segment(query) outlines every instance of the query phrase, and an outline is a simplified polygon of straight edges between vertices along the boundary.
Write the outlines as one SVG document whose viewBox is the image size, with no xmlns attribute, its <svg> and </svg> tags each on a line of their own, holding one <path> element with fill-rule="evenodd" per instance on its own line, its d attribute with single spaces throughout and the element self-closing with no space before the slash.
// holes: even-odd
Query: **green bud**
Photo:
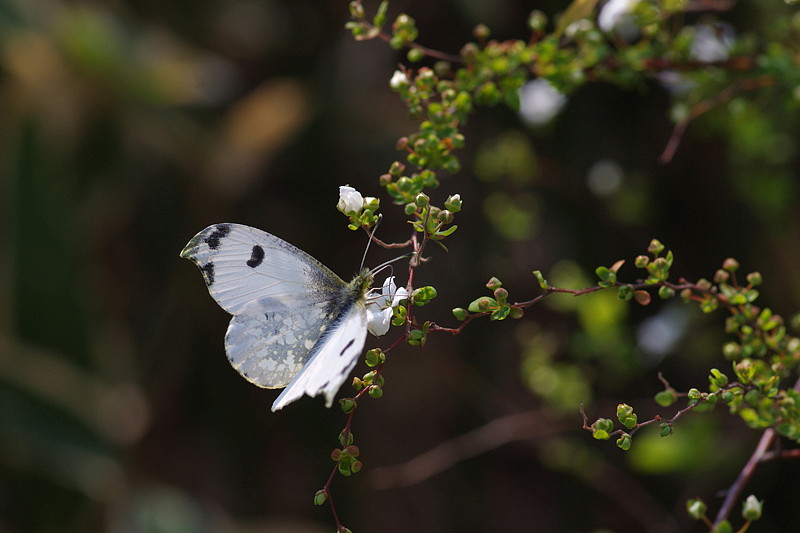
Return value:
<svg viewBox="0 0 800 533">
<path fill-rule="evenodd" d="M 486 283 L 486 287 L 490 290 L 494 290 L 501 287 L 502 285 L 501 281 L 497 278 L 493 277 Z"/>
<path fill-rule="evenodd" d="M 650 254 L 657 256 L 664 251 L 665 247 L 660 241 L 656 239 L 652 239 L 647 249 Z"/>
<path fill-rule="evenodd" d="M 452 310 L 453 316 L 454 316 L 456 320 L 461 321 L 466 320 L 469 315 L 469 313 L 466 309 L 462 308 L 455 308 Z"/>
<path fill-rule="evenodd" d="M 669 299 L 675 296 L 675 291 L 671 287 L 665 286 L 661 286 L 659 289 L 658 294 L 661 299 Z"/>
<path fill-rule="evenodd" d="M 687 513 L 694 519 L 699 520 L 706 516 L 707 509 L 707 505 L 700 499 L 691 499 L 686 502 Z"/>
<path fill-rule="evenodd" d="M 618 288 L 617 296 L 620 300 L 625 301 L 630 301 L 633 297 L 633 290 L 632 286 L 628 285 L 623 285 Z"/>
<path fill-rule="evenodd" d="M 666 437 L 672 435 L 673 431 L 672 425 L 667 422 L 664 422 L 659 425 L 660 435 L 662 437 Z"/>
<path fill-rule="evenodd" d="M 650 260 L 648 256 L 644 255 L 640 255 L 635 258 L 634 264 L 636 268 L 642 269 L 646 268 L 649 263 Z"/>
<path fill-rule="evenodd" d="M 617 439 L 616 443 L 617 447 L 618 447 L 624 451 L 628 451 L 631 447 L 632 443 L 631 435 L 624 433 Z"/>
<path fill-rule="evenodd" d="M 361 461 L 355 460 L 350 466 L 352 473 L 357 473 L 363 468 L 363 464 Z"/>
<path fill-rule="evenodd" d="M 352 457 L 357 457 L 361 453 L 360 452 L 359 448 L 355 445 L 348 445 L 343 451 L 343 452 Z"/>
<path fill-rule="evenodd" d="M 346 415 L 353 411 L 356 407 L 356 401 L 352 398 L 342 398 L 338 401 L 340 402 L 340 406 L 342 410 Z"/>
<path fill-rule="evenodd" d="M 733 401 L 735 397 L 734 393 L 728 390 L 724 390 L 720 395 L 720 399 L 724 402 L 729 404 Z"/>
<path fill-rule="evenodd" d="M 326 490 L 321 489 L 316 492 L 314 496 L 314 505 L 320 505 L 324 504 L 327 500 L 327 495 L 325 491 Z"/>
<path fill-rule="evenodd" d="M 540 288 L 544 290 L 548 290 L 549 286 L 541 271 L 537 270 L 532 272 L 536 278 Z M 800 326 L 800 314 L 798 314 L 798 325 Z"/>
<path fill-rule="evenodd" d="M 718 269 L 715 273 L 713 279 L 714 282 L 719 284 L 721 283 L 725 283 L 729 280 L 730 276 L 729 272 L 723 269 Z"/>
<path fill-rule="evenodd" d="M 546 28 L 548 20 L 546 14 L 539 10 L 533 10 L 529 15 L 527 22 L 529 29 L 534 32 L 544 32 Z"/>
<path fill-rule="evenodd" d="M 368 390 L 368 393 L 372 399 L 380 399 L 383 395 L 383 389 L 380 387 L 376 385 L 372 385 Z"/>
<path fill-rule="evenodd" d="M 761 274 L 758 272 L 752 272 L 747 275 L 746 280 L 750 286 L 756 286 L 760 285 L 763 281 Z"/>
<path fill-rule="evenodd" d="M 632 407 L 624 403 L 617 406 L 617 417 L 621 424 L 622 424 L 628 429 L 633 429 L 637 424 L 638 418 L 634 411 Z"/>
<path fill-rule="evenodd" d="M 515 319 L 519 319 L 523 317 L 524 315 L 524 309 L 516 307 L 511 307 L 509 311 L 509 318 Z"/>
<path fill-rule="evenodd" d="M 351 16 L 356 19 L 362 19 L 365 15 L 363 7 L 360 1 L 351 1 L 349 4 L 349 9 Z"/>
<path fill-rule="evenodd" d="M 468 308 L 469 311 L 475 313 L 488 311 L 490 308 L 497 307 L 497 303 L 494 299 L 487 297 L 481 297 L 471 302 Z"/>
<path fill-rule="evenodd" d="M 343 455 L 343 451 L 340 449 L 333 449 L 330 454 L 330 458 L 334 461 L 340 461 Z"/>
<path fill-rule="evenodd" d="M 401 192 L 407 193 L 412 191 L 414 187 L 414 183 L 409 177 L 403 176 L 398 179 L 396 184 L 398 188 Z"/>
<path fill-rule="evenodd" d="M 723 261 L 722 268 L 727 271 L 731 273 L 737 271 L 740 265 L 737 260 L 733 258 L 728 258 Z"/>
<path fill-rule="evenodd" d="M 462 202 L 461 198 L 459 194 L 455 194 L 448 197 L 444 204 L 445 208 L 446 209 L 453 213 L 456 213 L 460 211 L 462 206 Z"/>
<path fill-rule="evenodd" d="M 374 348 L 369 350 L 368 350 L 365 356 L 365 361 L 368 367 L 374 367 L 386 361 L 386 357 L 382 350 L 378 348 Z"/>
<path fill-rule="evenodd" d="M 421 287 L 414 290 L 411 295 L 414 305 L 421 306 L 425 305 L 437 296 L 437 292 L 435 288 L 431 286 L 424 286 L 426 287 Z"/>
<path fill-rule="evenodd" d="M 669 407 L 670 405 L 674 404 L 677 399 L 677 395 L 673 389 L 667 389 L 656 393 L 655 397 L 655 401 L 662 407 Z"/>
<path fill-rule="evenodd" d="M 389 174 L 393 176 L 398 177 L 405 171 L 406 167 L 402 162 L 394 161 L 391 165 L 389 170 Z M 401 137 L 398 142 L 398 149 L 404 150 L 407 145 L 408 141 L 408 137 Z"/>
<path fill-rule="evenodd" d="M 744 359 L 735 364 L 734 369 L 738 379 L 738 381 L 745 385 L 749 384 L 752 380 L 755 375 L 756 369 L 754 363 L 749 359 Z"/>
<path fill-rule="evenodd" d="M 731 361 L 739 358 L 742 352 L 742 348 L 739 343 L 733 342 L 727 342 L 722 345 L 722 354 L 727 360 Z"/>
<path fill-rule="evenodd" d="M 696 388 L 692 388 L 687 392 L 687 397 L 691 400 L 700 400 L 702 396 L 702 393 Z"/>
<path fill-rule="evenodd" d="M 728 520 L 723 520 L 717 524 L 714 528 L 713 533 L 733 533 L 733 528 Z"/>
<path fill-rule="evenodd" d="M 716 387 L 717 389 L 725 387 L 728 383 L 728 377 L 716 368 L 712 368 L 708 379 L 712 387 Z"/>
<path fill-rule="evenodd" d="M 595 421 L 591 426 L 593 438 L 600 440 L 606 440 L 610 438 L 610 434 L 613 430 L 613 423 L 610 419 L 606 419 L 600 418 Z"/>
<path fill-rule="evenodd" d="M 454 218 L 452 212 L 445 209 L 439 212 L 436 218 L 440 222 L 447 224 L 451 224 Z"/>
<path fill-rule="evenodd" d="M 504 288 L 500 287 L 496 289 L 495 289 L 493 293 L 494 296 L 496 300 L 500 303 L 502 303 L 506 301 L 508 296 L 508 291 Z"/>
<path fill-rule="evenodd" d="M 417 207 L 425 207 L 429 204 L 430 200 L 429 196 L 424 193 L 419 193 L 415 198 L 415 203 Z"/>
<path fill-rule="evenodd" d="M 424 345 L 425 341 L 425 332 L 419 329 L 412 329 L 409 333 L 407 340 L 408 344 L 415 346 L 420 346 Z"/>
<path fill-rule="evenodd" d="M 352 431 L 344 430 L 339 434 L 338 439 L 342 446 L 345 447 L 353 443 L 354 441 L 354 435 Z"/>
<path fill-rule="evenodd" d="M 350 466 L 350 463 L 343 461 L 338 463 L 337 468 L 340 473 L 341 474 L 345 476 L 350 476 L 352 473 Z"/>
<path fill-rule="evenodd" d="M 407 59 L 412 63 L 416 63 L 422 61 L 425 57 L 425 53 L 421 49 L 415 48 L 410 48 L 407 53 Z"/>
</svg>

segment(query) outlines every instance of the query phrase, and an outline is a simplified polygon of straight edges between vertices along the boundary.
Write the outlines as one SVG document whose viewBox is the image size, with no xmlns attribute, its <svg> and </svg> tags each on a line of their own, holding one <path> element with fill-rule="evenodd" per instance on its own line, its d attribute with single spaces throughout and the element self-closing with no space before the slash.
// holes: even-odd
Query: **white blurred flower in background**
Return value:
<svg viewBox="0 0 800 533">
<path fill-rule="evenodd" d="M 552 86 L 547 80 L 539 78 L 528 82 L 520 89 L 520 108 L 519 112 L 524 122 L 531 126 L 540 126 L 546 124 L 556 116 L 561 110 L 567 101 L 567 97 Z"/>
</svg>

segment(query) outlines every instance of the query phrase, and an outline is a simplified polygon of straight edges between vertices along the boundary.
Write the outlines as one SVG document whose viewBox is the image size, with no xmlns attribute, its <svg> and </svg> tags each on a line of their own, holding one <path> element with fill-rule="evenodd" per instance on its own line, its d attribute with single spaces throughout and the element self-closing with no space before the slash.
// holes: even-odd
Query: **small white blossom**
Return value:
<svg viewBox="0 0 800 533">
<path fill-rule="evenodd" d="M 400 70 L 396 70 L 393 75 L 390 81 L 390 88 L 394 90 L 398 90 L 403 88 L 409 86 L 410 82 L 406 74 Z"/>
<path fill-rule="evenodd" d="M 352 187 L 348 186 L 340 186 L 339 191 L 340 195 L 337 207 L 340 211 L 348 215 L 360 212 L 364 205 L 364 198 L 359 192 Z"/>
<path fill-rule="evenodd" d="M 372 289 L 367 296 L 367 308 L 368 328 L 369 332 L 376 336 L 382 336 L 388 332 L 393 314 L 392 308 L 408 297 L 408 292 L 404 287 L 397 288 L 394 280 L 395 276 L 388 276 L 384 282 L 381 290 Z"/>
<path fill-rule="evenodd" d="M 567 99 L 566 96 L 553 87 L 547 80 L 539 78 L 535 80 L 528 82 L 520 89 L 520 108 L 519 112 L 524 122 L 532 126 L 537 126 L 544 125 L 557 115 L 565 104 Z"/>
<path fill-rule="evenodd" d="M 733 31 L 729 25 L 723 24 L 698 24 L 695 28 L 696 30 L 695 37 L 692 43 L 690 51 L 690 58 L 698 61 L 707 63 L 720 62 L 727 60 L 729 56 L 729 51 L 734 44 Z"/>
<path fill-rule="evenodd" d="M 600 29 L 605 32 L 610 32 L 615 31 L 625 40 L 631 40 L 640 32 L 635 20 L 631 13 L 636 7 L 640 0 L 609 0 L 600 11 L 597 22 Z"/>
</svg>

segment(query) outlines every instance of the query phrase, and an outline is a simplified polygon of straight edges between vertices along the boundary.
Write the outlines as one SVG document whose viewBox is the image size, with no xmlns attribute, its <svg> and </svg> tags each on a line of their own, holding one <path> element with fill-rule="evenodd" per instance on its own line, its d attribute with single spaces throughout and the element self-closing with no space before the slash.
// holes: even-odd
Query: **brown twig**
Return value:
<svg viewBox="0 0 800 533">
<path fill-rule="evenodd" d="M 380 467 L 375 469 L 370 473 L 369 479 L 374 488 L 383 489 L 415 485 L 465 460 L 482 454 L 514 441 L 525 440 L 557 433 L 564 429 L 547 420 L 539 411 L 504 416 L 488 422 L 484 425 L 440 444 L 400 465 Z"/>
<path fill-rule="evenodd" d="M 678 121 L 675 126 L 665 148 L 660 157 L 660 163 L 667 163 L 671 161 L 681 141 L 683 135 L 691 122 L 699 116 L 724 103 L 730 100 L 742 92 L 753 90 L 775 84 L 775 77 L 771 75 L 763 75 L 758 77 L 741 80 L 721 91 L 712 97 L 699 102 L 692 107 L 686 117 Z"/>
<path fill-rule="evenodd" d="M 727 519 L 740 497 L 742 492 L 770 447 L 771 447 L 776 437 L 776 433 L 774 429 L 770 428 L 765 430 L 755 450 L 737 477 L 735 481 L 726 492 L 724 500 L 715 518 L 714 525 L 718 524 L 723 520 Z"/>
<path fill-rule="evenodd" d="M 726 491 L 724 500 L 715 518 L 715 525 L 728 518 L 745 487 L 754 474 L 759 465 L 764 462 L 778 458 L 800 457 L 800 450 L 790 450 L 791 453 L 785 455 L 781 452 L 770 452 L 769 449 L 775 441 L 778 433 L 772 428 L 768 428 L 763 434 L 756 448 L 730 488 Z M 800 378 L 795 383 L 793 388 L 800 392 Z"/>
</svg>

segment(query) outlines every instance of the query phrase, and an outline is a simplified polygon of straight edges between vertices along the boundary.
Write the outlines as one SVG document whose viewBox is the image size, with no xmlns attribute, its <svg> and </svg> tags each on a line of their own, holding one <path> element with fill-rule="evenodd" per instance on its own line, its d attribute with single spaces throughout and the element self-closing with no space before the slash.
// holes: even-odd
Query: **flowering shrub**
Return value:
<svg viewBox="0 0 800 533">
<path fill-rule="evenodd" d="M 411 15 L 399 14 L 389 24 L 387 2 L 382 2 L 371 16 L 359 0 L 351 2 L 348 28 L 356 40 L 383 39 L 394 49 L 407 51 L 407 63 L 396 70 L 388 83 L 420 126 L 418 130 L 398 139 L 397 148 L 402 154 L 377 180 L 389 199 L 401 209 L 412 230 L 408 241 L 388 244 L 370 235 L 379 245 L 411 251 L 406 289 L 394 289 L 394 277 L 388 278 L 371 311 L 380 315 L 378 334 L 387 333 L 390 323 L 401 328 L 399 337 L 388 349 L 370 349 L 365 359 L 373 371 L 353 381 L 358 394 L 340 401 L 349 418 L 339 437 L 342 447 L 332 453 L 336 471 L 348 476 L 362 468 L 350 429 L 358 402 L 368 391 L 373 399 L 381 396 L 387 355 L 401 342 L 423 347 L 430 334 L 459 333 L 475 319 L 522 319 L 527 309 L 558 293 L 586 296 L 614 291 L 620 300 L 646 306 L 656 299 L 678 299 L 697 305 L 705 313 L 726 312 L 725 332 L 732 338 L 722 348 L 719 368 L 709 368 L 707 384 L 679 392 L 661 375 L 664 388 L 653 400 L 673 413 L 642 420 L 631 405 L 620 403 L 613 418 L 584 419 L 583 428 L 599 440 L 614 440 L 620 450 L 631 450 L 639 430 L 654 424 L 661 438 L 672 435 L 683 415 L 723 406 L 763 436 L 750 462 L 755 465 L 769 453 L 795 457 L 799 450 L 773 450 L 777 436 L 800 443 L 800 338 L 790 333 L 800 320 L 787 320 L 757 303 L 762 276 L 757 272 L 737 276 L 739 263 L 728 258 L 709 279 L 673 279 L 669 273 L 677 258 L 656 238 L 632 261 L 640 275 L 626 280 L 620 273 L 624 260 L 596 268 L 597 283 L 579 290 L 551 285 L 540 270 L 532 274 L 539 294 L 516 300 L 495 276 L 485 285 L 489 292 L 451 310 L 457 325 L 449 328 L 423 319 L 419 308 L 438 296 L 434 287 L 416 287 L 413 276 L 427 258 L 429 242 L 445 247 L 445 241 L 458 235 L 455 221 L 463 206 L 460 195 L 452 192 L 440 206 L 433 203 L 428 192 L 444 184 L 455 189 L 446 177 L 461 171 L 458 152 L 468 142 L 462 128 L 477 107 L 509 106 L 529 125 L 541 126 L 557 115 L 576 89 L 587 83 L 602 81 L 625 87 L 640 87 L 653 80 L 668 88 L 672 98 L 674 130 L 661 155 L 662 162 L 670 162 L 693 119 L 733 99 L 767 88 L 787 105 L 797 107 L 800 67 L 797 48 L 788 43 L 800 41 L 800 14 L 794 12 L 757 45 L 750 36 L 738 35 L 730 25 L 710 19 L 691 25 L 684 15 L 702 7 L 684 1 L 610 0 L 605 2 L 575 0 L 553 24 L 540 10 L 530 13 L 526 39 L 500 41 L 491 39 L 491 29 L 481 24 L 474 29 L 475 42 L 466 43 L 457 56 L 430 49 L 418 43 L 419 32 Z M 699 499 L 687 501 L 687 512 L 714 532 L 733 531 L 729 518 L 754 468 L 749 468 L 730 489 L 713 522 L 706 516 L 707 506 Z M 338 208 L 348 217 L 350 229 L 372 229 L 380 202 L 342 186 Z M 742 532 L 762 515 L 762 503 L 751 495 L 744 500 Z M 515 224 L 499 215 L 509 207 L 502 203 L 484 208 L 511 232 Z M 332 476 L 315 497 L 315 504 L 330 501 Z M 712 2 L 705 7 L 711 11 L 726 9 Z M 334 510 L 338 531 L 347 531 Z"/>
</svg>

